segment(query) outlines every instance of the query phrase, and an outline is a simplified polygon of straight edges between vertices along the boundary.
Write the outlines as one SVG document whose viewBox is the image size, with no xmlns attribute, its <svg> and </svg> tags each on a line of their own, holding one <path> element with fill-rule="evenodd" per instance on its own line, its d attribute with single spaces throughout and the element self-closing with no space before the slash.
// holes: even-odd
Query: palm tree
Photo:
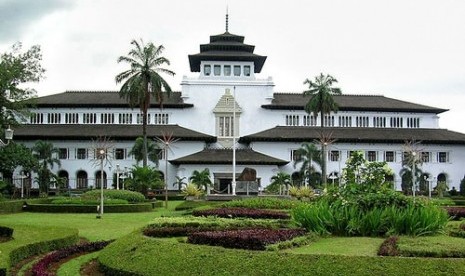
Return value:
<svg viewBox="0 0 465 276">
<path fill-rule="evenodd" d="M 57 157 L 59 152 L 58 148 L 55 148 L 52 143 L 40 140 L 37 140 L 33 148 L 33 154 L 39 162 L 39 167 L 37 171 L 38 175 L 39 187 L 41 192 L 48 192 L 49 185 L 51 181 L 53 175 L 50 170 L 51 168 L 52 170 L 55 164 L 61 166 L 60 160 Z"/>
<path fill-rule="evenodd" d="M 119 92 L 120 97 L 126 99 L 131 107 L 139 106 L 142 114 L 143 150 L 143 167 L 147 166 L 147 158 L 148 154 L 147 145 L 147 115 L 151 100 L 153 96 L 162 107 L 163 101 L 163 92 L 165 91 L 169 96 L 171 92 L 171 88 L 167 82 L 163 79 L 160 73 L 164 73 L 173 76 L 175 72 L 159 66 L 170 64 L 169 60 L 161 55 L 164 49 L 163 45 L 156 46 L 152 43 L 144 44 L 141 39 L 140 43 L 134 39 L 131 43 L 135 48 L 130 50 L 127 56 L 120 56 L 117 61 L 130 64 L 130 69 L 122 72 L 115 77 L 116 83 L 124 82 Z"/>
<path fill-rule="evenodd" d="M 300 175 L 306 176 L 308 185 L 311 180 L 310 178 L 315 169 L 314 165 L 316 164 L 321 167 L 321 153 L 313 143 L 303 143 L 299 149 L 295 153 L 296 157 L 294 161 L 294 168 L 300 163 L 302 163 L 300 170 Z"/>
<path fill-rule="evenodd" d="M 314 81 L 307 79 L 304 82 L 304 84 L 308 84 L 309 90 L 304 91 L 303 94 L 305 96 L 311 96 L 304 109 L 309 114 L 313 114 L 316 118 L 316 116 L 320 115 L 320 120 L 321 128 L 324 129 L 324 115 L 329 114 L 333 111 L 338 111 L 338 106 L 334 100 L 333 95 L 338 95 L 342 94 L 341 89 L 339 88 L 332 87 L 333 83 L 337 83 L 336 79 L 329 75 L 324 75 L 321 72 L 320 75 L 316 77 Z M 326 165 L 325 158 L 321 158 L 322 164 L 321 165 L 322 171 L 322 183 L 325 184 L 326 182 Z M 321 156 L 324 157 L 325 155 L 326 146 L 322 143 L 321 152 Z"/>
<path fill-rule="evenodd" d="M 129 153 L 129 154 L 134 156 L 135 159 L 137 164 L 144 159 L 144 141 L 143 137 L 138 137 Z M 158 145 L 154 142 L 150 141 L 147 141 L 147 158 L 158 166 L 159 156 L 161 150 Z"/>
<path fill-rule="evenodd" d="M 271 177 L 272 183 L 271 181 L 270 186 L 278 186 L 280 194 L 281 194 L 281 187 L 283 186 L 287 187 L 290 185 L 291 181 L 291 176 L 288 174 L 284 172 L 278 172 L 277 174 Z M 288 189 L 287 189 L 288 191 L 290 190 Z"/>
<path fill-rule="evenodd" d="M 190 183 L 197 185 L 198 188 L 204 187 L 204 188 L 206 192 L 209 186 L 210 188 L 212 184 L 210 177 L 210 172 L 208 168 L 203 169 L 205 170 L 200 171 L 194 170 L 191 177 L 188 179 L 192 182 Z"/>
</svg>

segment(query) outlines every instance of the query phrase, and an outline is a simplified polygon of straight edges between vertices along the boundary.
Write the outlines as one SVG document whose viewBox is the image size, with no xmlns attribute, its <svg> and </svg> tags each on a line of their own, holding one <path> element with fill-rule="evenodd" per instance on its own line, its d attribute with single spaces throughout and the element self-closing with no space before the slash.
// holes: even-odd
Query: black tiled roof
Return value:
<svg viewBox="0 0 465 276">
<path fill-rule="evenodd" d="M 233 154 L 232 149 L 205 149 L 201 151 L 184 157 L 169 161 L 174 165 L 187 164 L 232 164 Z M 277 166 L 285 165 L 290 162 L 284 160 L 278 159 L 255 151 L 251 149 L 236 149 L 236 164 L 243 165 L 279 165 Z"/>
<path fill-rule="evenodd" d="M 14 137 L 15 141 L 30 140 L 88 140 L 95 139 L 96 137 L 103 136 L 118 140 L 134 140 L 138 137 L 142 136 L 142 125 L 136 125 L 97 124 L 95 125 L 89 124 L 27 124 L 14 129 Z M 172 133 L 174 138 L 178 138 L 182 140 L 203 141 L 209 143 L 216 142 L 216 137 L 198 132 L 176 125 L 147 125 L 147 134 L 149 138 L 162 137 L 164 133 L 167 135 Z"/>
<path fill-rule="evenodd" d="M 336 143 L 403 143 L 408 140 L 420 141 L 424 144 L 458 144 L 465 145 L 465 134 L 451 131 L 444 129 L 424 129 L 370 128 L 350 128 L 326 127 L 323 129 L 320 127 L 301 127 L 279 126 L 274 128 L 246 136 L 240 138 L 239 142 L 244 143 L 248 143 L 256 141 L 270 141 L 293 142 L 311 142 L 321 137 L 322 133 L 326 136 L 330 135 L 332 139 L 337 139 Z"/>
<path fill-rule="evenodd" d="M 341 111 L 373 111 L 396 112 L 434 113 L 437 114 L 447 111 L 447 109 L 442 109 L 408 102 L 390 98 L 379 95 L 357 95 L 345 94 L 343 95 L 337 95 L 333 96 Z M 299 110 L 303 110 L 305 105 L 312 98 L 309 96 L 305 96 L 301 93 L 275 93 L 271 104 L 262 105 L 263 108 L 267 109 L 290 110 L 288 109 Z"/>
<path fill-rule="evenodd" d="M 125 99 L 119 97 L 118 91 L 67 91 L 62 93 L 45 96 L 34 99 L 34 102 L 37 107 L 129 107 L 129 105 Z M 181 97 L 181 92 L 172 92 L 169 98 L 164 92 L 163 107 L 166 108 L 186 108 L 193 107 L 193 105 L 184 103 Z M 161 107 L 152 96 L 151 107 Z"/>
<path fill-rule="evenodd" d="M 261 56 L 253 53 L 254 49 L 254 45 L 248 45 L 243 43 L 244 37 L 225 32 L 224 34 L 210 36 L 210 43 L 200 45 L 200 53 L 189 56 L 190 67 L 192 72 L 200 72 L 200 65 L 201 61 L 250 61 L 254 62 L 254 72 L 257 73 L 261 72 L 263 66 L 267 56 Z"/>
</svg>

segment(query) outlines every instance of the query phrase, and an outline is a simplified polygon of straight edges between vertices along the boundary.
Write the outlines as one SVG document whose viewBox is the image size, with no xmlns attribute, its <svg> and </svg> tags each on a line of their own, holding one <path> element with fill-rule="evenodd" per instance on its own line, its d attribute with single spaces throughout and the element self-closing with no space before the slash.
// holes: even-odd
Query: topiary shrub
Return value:
<svg viewBox="0 0 465 276">
<path fill-rule="evenodd" d="M 0 238 L 11 238 L 13 235 L 14 229 L 10 228 L 11 227 L 0 226 Z"/>
<path fill-rule="evenodd" d="M 377 256 L 399 256 L 399 252 L 397 243 L 399 238 L 396 236 L 391 236 L 384 240 L 379 249 L 377 254 L 379 255 Z"/>
<path fill-rule="evenodd" d="M 103 190 L 103 194 L 105 199 L 120 199 L 125 200 L 131 203 L 138 203 L 146 201 L 144 195 L 138 192 L 131 191 L 127 190 Z M 99 200 L 101 195 L 101 191 L 99 190 L 91 190 L 81 195 L 81 198 L 87 200 Z"/>
</svg>

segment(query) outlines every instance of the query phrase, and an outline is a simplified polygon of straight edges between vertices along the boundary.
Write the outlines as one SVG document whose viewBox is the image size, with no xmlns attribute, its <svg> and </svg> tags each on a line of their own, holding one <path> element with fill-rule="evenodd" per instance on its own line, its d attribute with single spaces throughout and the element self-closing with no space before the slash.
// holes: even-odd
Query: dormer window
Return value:
<svg viewBox="0 0 465 276">
<path fill-rule="evenodd" d="M 230 76 L 231 74 L 231 66 L 229 65 L 224 65 L 224 76 Z"/>
<path fill-rule="evenodd" d="M 251 66 L 247 65 L 245 66 L 244 67 L 244 75 L 246 76 L 250 76 L 250 67 Z"/>
<path fill-rule="evenodd" d="M 211 75 L 211 65 L 204 65 L 204 75 L 208 76 Z"/>
<path fill-rule="evenodd" d="M 239 65 L 235 65 L 234 68 L 234 76 L 240 76 L 241 74 L 241 66 Z"/>
</svg>

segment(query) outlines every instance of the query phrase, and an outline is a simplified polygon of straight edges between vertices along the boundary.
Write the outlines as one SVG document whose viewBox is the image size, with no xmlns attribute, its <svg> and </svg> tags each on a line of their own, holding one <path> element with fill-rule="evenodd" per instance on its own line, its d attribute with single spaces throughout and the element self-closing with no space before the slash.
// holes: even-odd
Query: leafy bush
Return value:
<svg viewBox="0 0 465 276">
<path fill-rule="evenodd" d="M 145 199 L 144 195 L 138 192 L 131 191 L 125 190 L 103 190 L 104 198 L 105 199 L 120 199 L 125 200 L 129 202 L 134 203 L 144 202 L 146 200 Z M 81 195 L 81 198 L 85 200 L 100 200 L 100 195 L 101 191 L 99 190 L 91 190 Z"/>
<path fill-rule="evenodd" d="M 148 167 L 148 166 L 143 167 L 137 166 L 133 166 L 135 167 L 131 170 L 133 177 L 125 180 L 125 186 L 129 189 L 140 193 L 146 195 L 148 191 L 152 189 L 152 190 L 161 189 L 165 186 L 162 179 L 160 173 L 157 168 Z"/>
<path fill-rule="evenodd" d="M 304 229 L 248 229 L 244 230 L 235 230 L 217 231 L 195 232 L 188 235 L 188 242 L 195 244 L 204 244 L 216 246 L 222 246 L 228 248 L 232 248 L 254 250 L 265 250 L 267 245 L 282 241 L 289 240 L 297 236 L 301 236 L 305 234 Z"/>
<path fill-rule="evenodd" d="M 258 219 L 286 219 L 290 218 L 289 214 L 282 212 L 276 211 L 255 209 L 245 208 L 216 208 L 218 209 L 198 210 L 194 210 L 192 214 L 195 216 L 213 216 L 225 218 L 236 218 L 240 217 Z"/>
<path fill-rule="evenodd" d="M 221 207 L 241 207 L 245 208 L 264 209 L 291 209 L 299 205 L 301 203 L 294 200 L 277 198 L 275 197 L 255 197 L 239 200 L 235 200 L 223 203 Z"/>
<path fill-rule="evenodd" d="M 52 275 L 48 270 L 49 266 L 53 263 L 58 262 L 63 259 L 67 258 L 75 254 L 87 252 L 94 252 L 100 250 L 113 241 L 98 241 L 96 242 L 86 243 L 82 244 L 74 245 L 58 250 L 48 254 L 40 259 L 32 268 L 32 274 L 38 276 L 45 276 Z"/>
<path fill-rule="evenodd" d="M 396 236 L 391 236 L 384 240 L 379 249 L 377 254 L 380 256 L 398 256 L 399 254 L 397 243 L 399 238 Z"/>
<path fill-rule="evenodd" d="M 447 213 L 440 207 L 431 204 L 416 202 L 402 208 L 394 205 L 391 206 L 377 207 L 367 210 L 363 206 L 350 204 L 338 201 L 331 203 L 331 201 L 323 199 L 313 204 L 301 205 L 292 210 L 292 218 L 301 226 L 310 231 L 322 234 L 332 234 L 348 236 L 366 236 L 403 235 L 403 234 L 417 236 L 434 234 L 442 231 L 447 223 L 448 219 Z"/>
</svg>

